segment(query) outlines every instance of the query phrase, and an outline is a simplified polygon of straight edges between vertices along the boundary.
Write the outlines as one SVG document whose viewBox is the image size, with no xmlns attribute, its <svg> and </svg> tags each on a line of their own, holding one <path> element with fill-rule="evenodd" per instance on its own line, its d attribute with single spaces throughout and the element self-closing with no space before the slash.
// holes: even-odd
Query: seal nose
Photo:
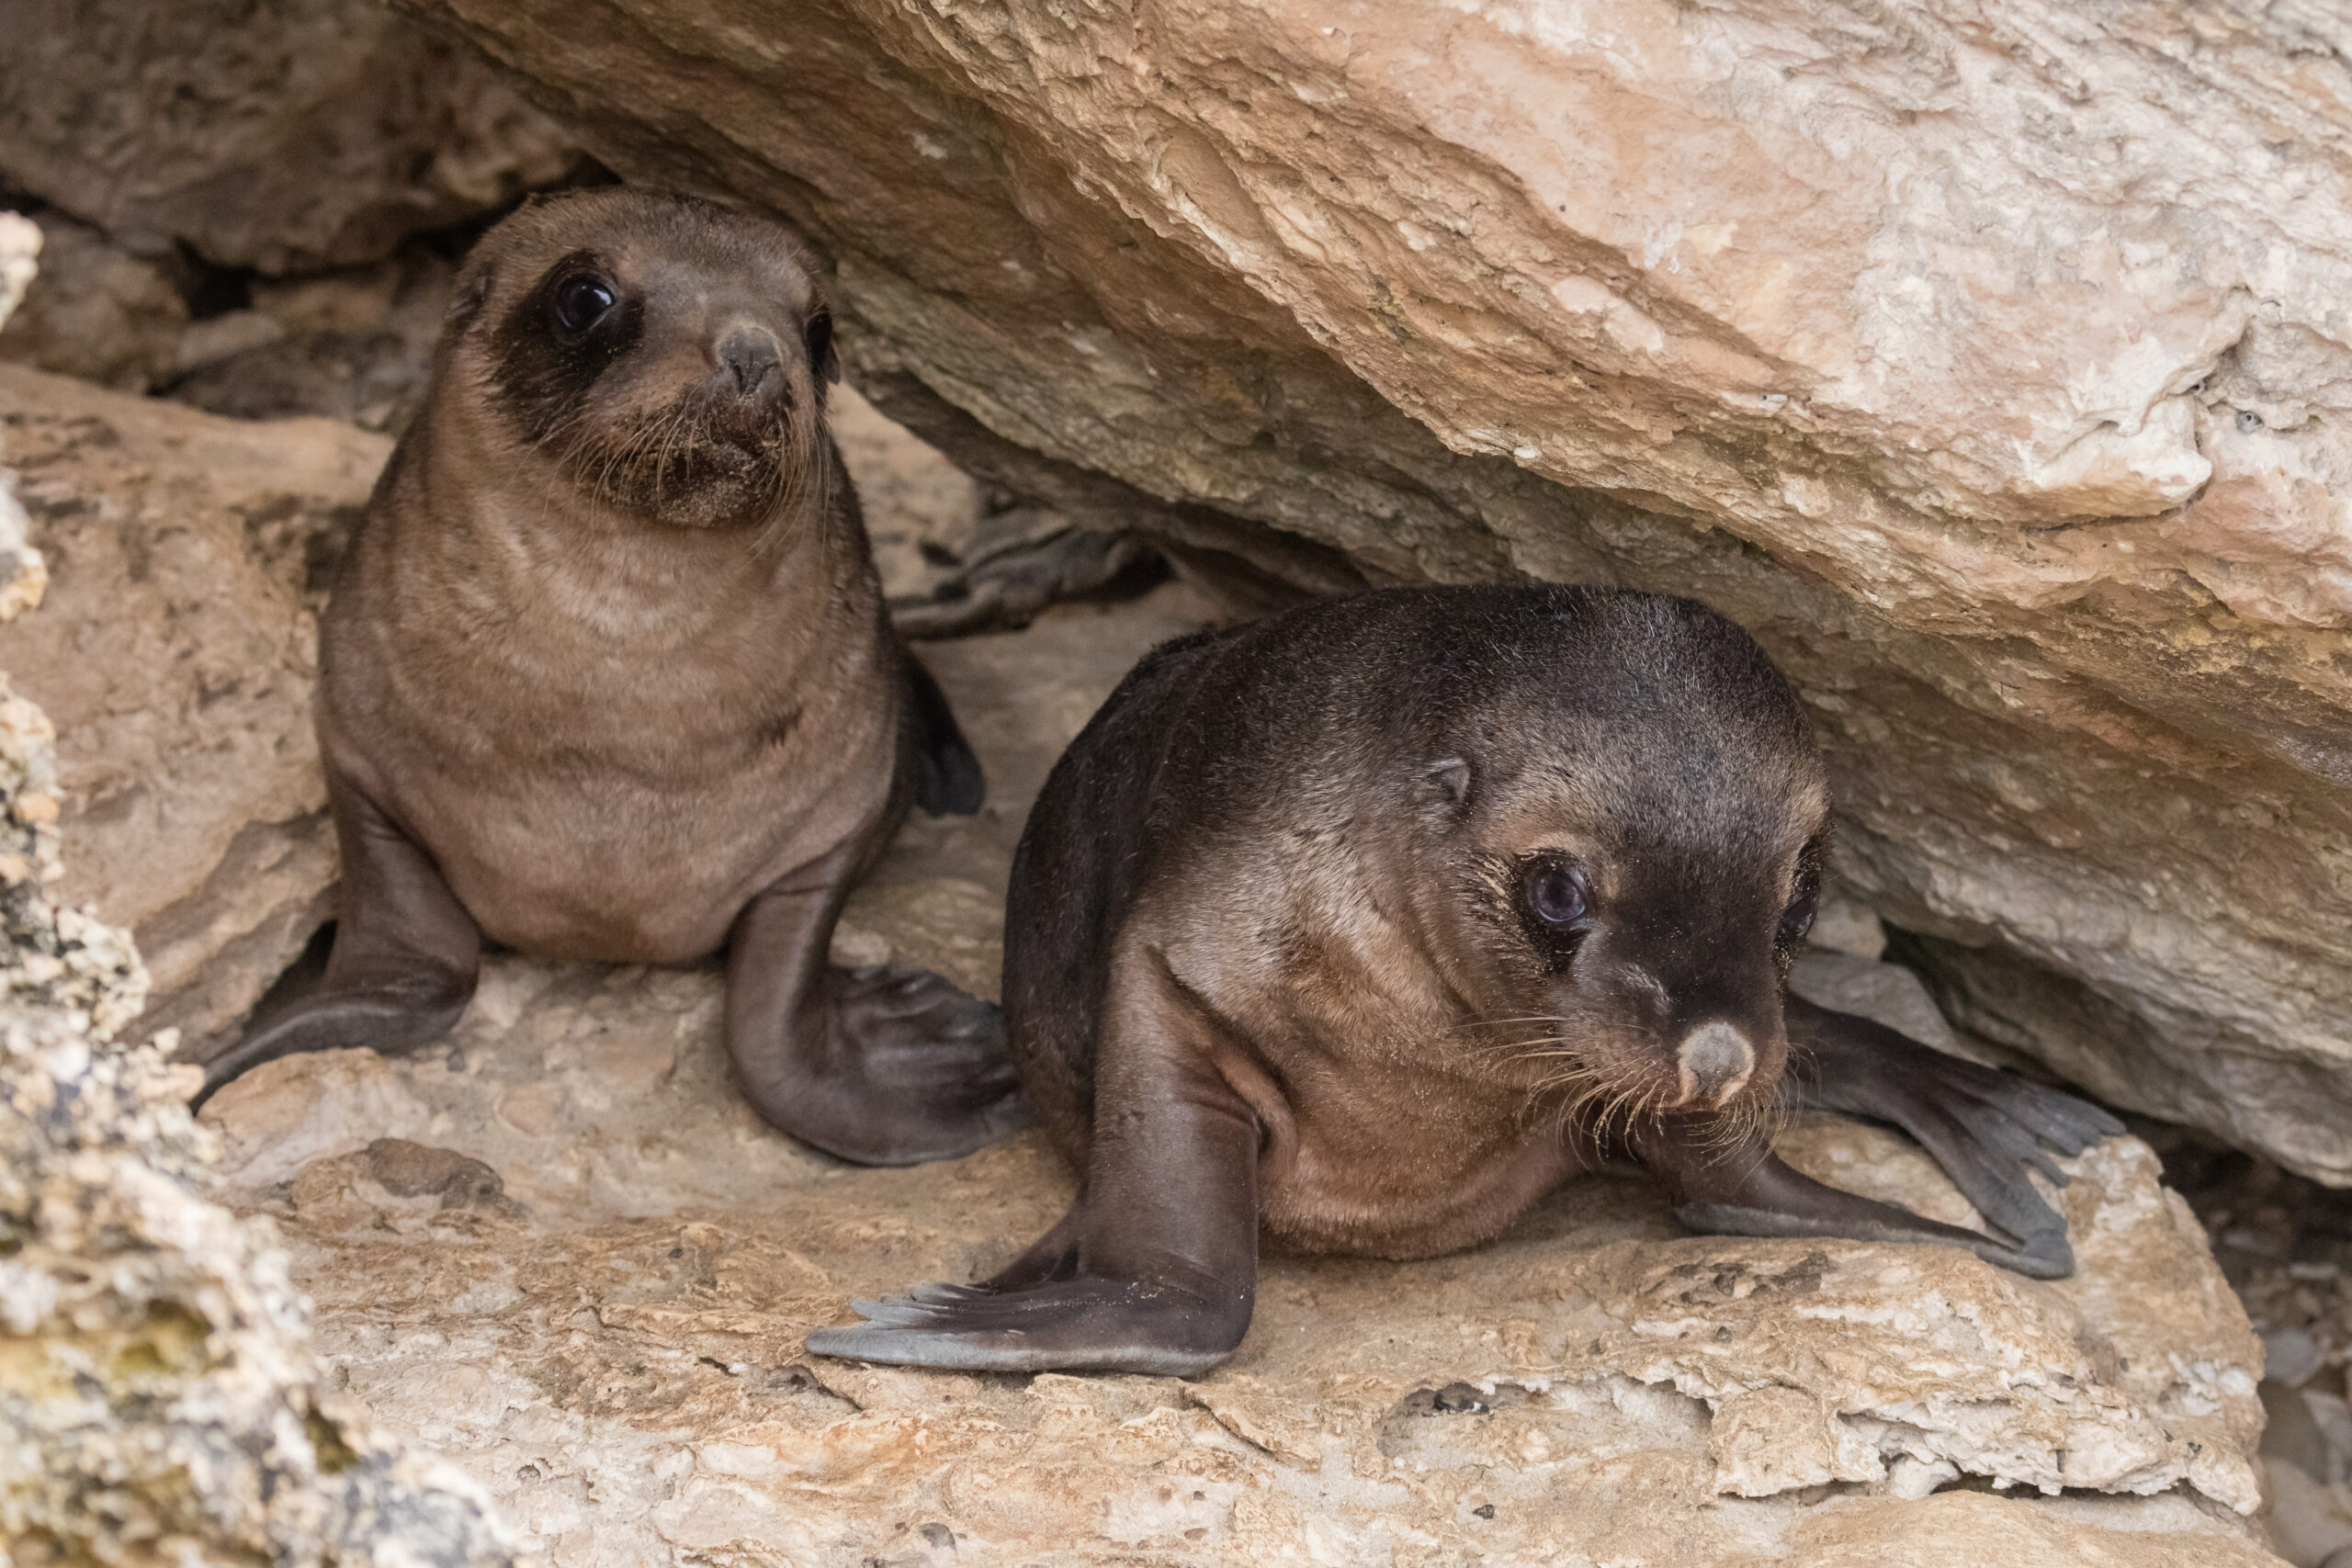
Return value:
<svg viewBox="0 0 2352 1568">
<path fill-rule="evenodd" d="M 751 328 L 738 328 L 723 338 L 717 352 L 722 368 L 739 395 L 747 398 L 757 395 L 774 378 L 780 378 L 781 358 L 778 346 L 773 335 Z"/>
<path fill-rule="evenodd" d="M 1746 1036 L 1729 1023 L 1716 1020 L 1698 1026 L 1683 1037 L 1678 1054 L 1681 1094 L 1679 1105 L 1714 1107 L 1726 1101 L 1747 1083 L 1754 1066 L 1754 1053 Z"/>
</svg>

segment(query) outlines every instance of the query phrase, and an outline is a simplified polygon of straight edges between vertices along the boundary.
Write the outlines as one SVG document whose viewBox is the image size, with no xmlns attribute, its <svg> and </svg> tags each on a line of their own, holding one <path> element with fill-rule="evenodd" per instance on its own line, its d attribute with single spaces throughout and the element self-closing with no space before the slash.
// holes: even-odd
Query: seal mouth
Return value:
<svg viewBox="0 0 2352 1568">
<path fill-rule="evenodd" d="M 759 520 L 786 507 L 811 490 L 818 464 L 797 410 L 786 404 L 760 412 L 691 394 L 627 423 L 616 438 L 582 441 L 568 456 L 574 477 L 612 502 L 652 521 L 685 526 L 710 526 Z"/>
</svg>

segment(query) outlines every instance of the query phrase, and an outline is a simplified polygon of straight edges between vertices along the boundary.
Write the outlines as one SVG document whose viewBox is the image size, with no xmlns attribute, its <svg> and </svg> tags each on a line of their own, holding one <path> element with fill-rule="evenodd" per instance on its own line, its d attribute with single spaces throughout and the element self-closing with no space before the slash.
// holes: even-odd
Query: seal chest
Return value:
<svg viewBox="0 0 2352 1568">
<path fill-rule="evenodd" d="M 1696 1227 L 1747 1234 L 1843 1235 L 1967 1247 L 1992 1262 L 2045 1276 L 2071 1269 L 2063 1224 L 2024 1176 L 2042 1143 L 2074 1153 L 2116 1125 L 2095 1109 L 1784 995 L 1786 966 L 1808 928 L 1830 819 L 1826 776 L 1796 695 L 1744 632 L 1691 602 L 1591 589 L 1501 588 L 1390 590 L 1162 648 L 1137 666 L 1056 767 L 1023 833 L 1008 906 L 1005 999 L 1014 1054 L 1042 1120 L 1085 1176 L 1071 1213 L 1023 1257 L 981 1286 L 928 1286 L 808 1337 L 819 1353 L 961 1368 L 1197 1371 L 1230 1351 L 1247 1330 L 1261 1228 L 1304 1247 L 1411 1258 L 1490 1237 L 1550 1186 L 1610 1156 L 1638 1159 Z M 1775 1105 L 1792 1101 L 1881 1117 L 1919 1135 L 1991 1224 L 1973 1233 L 1808 1181 L 1773 1157 L 1766 1137 Z"/>
<path fill-rule="evenodd" d="M 483 934 L 534 953 L 625 962 L 681 962 L 729 953 L 728 1043 L 741 1085 L 773 1122 L 846 1157 L 897 1163 L 967 1151 L 1023 1117 L 994 1009 L 918 970 L 848 975 L 825 964 L 826 942 L 847 889 L 881 852 L 910 803 L 968 811 L 978 806 L 979 771 L 943 698 L 888 627 L 854 496 L 824 427 L 825 387 L 840 378 L 828 307 L 775 226 L 702 201 L 615 188 L 533 202 L 487 234 L 461 273 L 424 410 L 387 466 L 323 618 L 317 719 L 345 873 L 337 937 L 322 986 L 209 1067 L 206 1092 L 271 1056 L 332 1045 L 411 1046 L 453 1024 L 472 988 Z"/>
</svg>

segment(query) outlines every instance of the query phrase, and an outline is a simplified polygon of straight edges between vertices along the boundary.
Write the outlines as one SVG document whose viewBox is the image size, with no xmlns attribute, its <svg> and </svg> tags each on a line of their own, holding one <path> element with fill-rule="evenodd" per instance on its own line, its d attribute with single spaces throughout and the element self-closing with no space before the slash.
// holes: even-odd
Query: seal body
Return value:
<svg viewBox="0 0 2352 1568">
<path fill-rule="evenodd" d="M 206 1091 L 270 1056 L 335 1044 L 409 1045 L 446 1031 L 470 994 L 481 938 L 558 957 L 672 964 L 729 952 L 729 1044 L 744 1088 L 777 1124 L 847 1157 L 893 1162 L 964 1152 L 1017 1120 L 1017 1092 L 993 1009 L 919 971 L 832 972 L 822 958 L 842 900 L 915 799 L 935 810 L 977 808 L 979 772 L 941 694 L 891 632 L 852 489 L 824 428 L 824 388 L 838 376 L 826 306 L 781 230 L 705 202 L 617 188 L 536 202 L 491 231 L 462 273 L 426 406 L 381 479 L 323 617 L 316 719 L 345 861 L 344 908 L 323 986 L 210 1067 Z"/>
<path fill-rule="evenodd" d="M 1005 1002 L 1014 1054 L 1041 1120 L 1083 1175 L 1071 1213 L 1011 1267 L 980 1287 L 936 1286 L 861 1308 L 868 1322 L 810 1336 L 820 1353 L 966 1368 L 1100 1367 L 1183 1373 L 1221 1359 L 1247 1329 L 1261 1231 L 1298 1247 L 1407 1258 L 1487 1239 L 1561 1179 L 1616 1156 L 1638 1159 L 1669 1187 L 1686 1221 L 1702 1229 L 1944 1242 L 2036 1275 L 2071 1269 L 2063 1224 L 2024 1177 L 2045 1141 L 2074 1153 L 2115 1124 L 2093 1108 L 1785 996 L 1786 966 L 1808 928 L 1830 817 L 1825 773 L 1794 694 L 1745 633 L 1691 602 L 1593 589 L 1401 589 L 1306 608 L 1158 649 L 1134 671 L 1055 769 L 1023 833 L 1008 911 Z M 1787 1099 L 1894 1120 L 1922 1138 L 1996 1228 L 1980 1235 L 1809 1182 L 1770 1154 L 1770 1114 Z"/>
</svg>

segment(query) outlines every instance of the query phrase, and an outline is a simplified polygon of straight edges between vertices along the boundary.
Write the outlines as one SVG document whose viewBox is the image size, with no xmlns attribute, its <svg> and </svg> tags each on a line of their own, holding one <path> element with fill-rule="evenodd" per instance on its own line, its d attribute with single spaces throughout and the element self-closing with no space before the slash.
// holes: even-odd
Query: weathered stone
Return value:
<svg viewBox="0 0 2352 1568">
<path fill-rule="evenodd" d="M 420 243 L 382 263 L 299 278 L 256 282 L 251 309 L 221 321 L 240 327 L 243 337 L 198 344 L 193 330 L 181 340 L 181 374 L 168 389 L 175 399 L 212 412 L 252 420 L 309 414 L 347 420 L 368 429 L 398 434 L 421 403 L 427 384 L 432 352 L 446 317 L 455 266 L 446 256 Z"/>
<path fill-rule="evenodd" d="M 141 393 L 170 378 L 178 369 L 181 340 L 189 321 L 186 303 L 164 266 L 117 247 L 91 227 L 52 213 L 43 215 L 43 267 L 0 337 L 0 358 Z"/>
<path fill-rule="evenodd" d="M 882 406 L 988 478 L 1019 463 L 1077 493 L 1092 479 L 1161 523 L 1317 548 L 1369 578 L 1603 580 L 1696 593 L 1751 627 L 1804 687 L 1835 763 L 1846 820 L 1841 866 L 1892 923 L 1936 940 L 1965 1020 L 2132 1106 L 2199 1122 L 2333 1181 L 2352 1181 L 2352 67 L 2325 6 L 1966 0 L 1841 9 L 1775 0 L 1712 5 L 1202 4 L 899 6 L 877 0 L 625 0 L 588 11 L 550 0 L 417 0 L 530 78 L 609 164 L 635 176 L 728 193 L 786 215 L 832 260 L 859 378 Z"/>
<path fill-rule="evenodd" d="M 164 1064 L 171 1036 L 133 1049 L 113 1043 L 136 1019 L 147 980 L 129 935 L 52 898 L 60 875 L 57 771 L 49 720 L 0 680 L 0 1533 L 10 1564 L 275 1562 L 295 1568 L 470 1568 L 513 1562 L 480 1489 L 448 1468 L 386 1441 L 326 1386 L 307 1339 L 304 1312 L 267 1225 L 235 1217 L 199 1192 L 215 1143 L 184 1109 L 194 1072 Z M 0 224 L 0 274 L 18 236 Z"/>
<path fill-rule="evenodd" d="M 0 366 L 0 431 L 51 579 L 43 613 L 0 628 L 0 665 L 59 722 L 62 820 L 78 846 L 58 894 L 135 931 L 155 983 L 150 1030 L 178 1027 L 199 1053 L 231 1029 L 326 917 L 335 863 L 309 713 L 322 571 L 359 512 L 390 444 L 325 420 L 248 425 L 15 367 Z"/>
<path fill-rule="evenodd" d="M 471 219 L 565 173 L 577 158 L 571 141 L 470 52 L 370 0 L 209 0 L 157 6 L 143 0 L 21 0 L 0 36 L 0 184 L 28 192 L 119 237 L 185 241 L 210 261 L 278 273 L 378 260 L 405 234 Z"/>
<path fill-rule="evenodd" d="M 38 273 L 38 257 L 42 239 L 37 224 L 15 212 L 0 212 L 0 328 L 5 328 Z"/>
<path fill-rule="evenodd" d="M 462 1464 L 507 1508 L 550 1565 L 735 1562 L 1454 1561 L 1643 1563 L 2268 1565 L 2256 1526 L 2258 1342 L 2144 1145 L 2116 1139 L 2075 1162 L 2063 1193 L 2082 1270 L 2056 1285 L 2019 1280 L 1949 1249 L 1689 1237 L 1643 1179 L 1591 1178 L 1555 1194 L 1494 1246 L 1424 1263 L 1270 1258 L 1251 1333 L 1235 1359 L 1197 1382 L 1127 1377 L 971 1378 L 807 1359 L 800 1338 L 858 1296 L 992 1270 L 1059 1215 L 1072 1179 L 1033 1134 L 955 1163 L 892 1172 L 845 1168 L 767 1129 L 726 1080 L 718 970 L 619 970 L 498 957 L 452 1040 L 400 1060 L 352 1050 L 269 1064 L 227 1088 L 209 1107 L 233 1201 L 278 1217 L 333 1359 L 377 1420 Z M 977 818 L 913 821 L 854 903 L 836 951 L 862 962 L 898 953 L 992 992 L 1005 873 L 1026 807 L 1055 756 L 1145 646 L 1198 625 L 1211 605 L 1179 584 L 1117 609 L 1065 604 L 1021 633 L 924 649 L 989 771 L 991 805 Z M 1891 1134 L 1815 1117 L 1789 1130 L 1782 1150 L 1814 1174 L 1965 1224 L 1973 1216 L 1923 1156 Z M 1849 994 L 1900 997 L 1832 966 Z M 1928 1494 L 1963 1481 L 2007 1492 Z"/>
</svg>

